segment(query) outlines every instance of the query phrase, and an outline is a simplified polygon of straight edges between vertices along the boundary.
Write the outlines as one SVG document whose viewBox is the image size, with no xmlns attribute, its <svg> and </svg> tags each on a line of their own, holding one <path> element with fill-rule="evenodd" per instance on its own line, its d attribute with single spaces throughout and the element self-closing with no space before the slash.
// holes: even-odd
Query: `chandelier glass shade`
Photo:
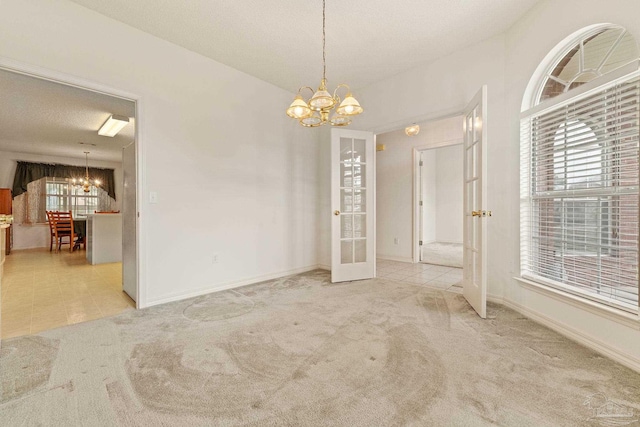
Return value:
<svg viewBox="0 0 640 427">
<path fill-rule="evenodd" d="M 352 122 L 351 117 L 362 113 L 363 109 L 358 102 L 353 96 L 349 87 L 345 84 L 341 84 L 337 86 L 332 95 L 327 89 L 326 84 L 326 75 L 325 22 L 325 15 L 326 1 L 323 1 L 323 74 L 319 87 L 314 91 L 310 86 L 300 87 L 294 100 L 286 111 L 287 115 L 292 118 L 298 120 L 301 125 L 307 127 L 317 127 L 328 123 L 333 126 L 347 126 Z M 304 89 L 308 89 L 312 95 L 307 101 L 303 98 L 302 93 Z M 339 88 L 345 88 L 346 94 L 343 100 L 337 94 Z M 330 117 L 330 113 L 337 106 L 335 113 Z"/>
<path fill-rule="evenodd" d="M 85 193 L 89 193 L 92 187 L 98 188 L 101 183 L 98 179 L 92 179 L 89 177 L 88 166 L 88 156 L 89 152 L 84 152 L 86 160 L 85 172 L 85 176 L 82 178 L 71 178 L 71 184 L 76 187 L 81 187 Z"/>
<path fill-rule="evenodd" d="M 420 126 L 415 124 L 405 128 L 405 132 L 407 136 L 417 136 L 420 131 Z"/>
</svg>

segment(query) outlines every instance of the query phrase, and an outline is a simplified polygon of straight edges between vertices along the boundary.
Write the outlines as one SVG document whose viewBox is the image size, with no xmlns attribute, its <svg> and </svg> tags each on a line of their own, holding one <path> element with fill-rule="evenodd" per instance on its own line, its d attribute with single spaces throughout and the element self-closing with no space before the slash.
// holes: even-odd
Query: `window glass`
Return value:
<svg viewBox="0 0 640 427">
<path fill-rule="evenodd" d="M 612 27 L 598 30 L 595 34 L 587 34 L 575 45 L 571 47 L 546 76 L 539 99 L 540 102 L 568 91 L 637 60 L 640 56 L 638 46 L 633 36 L 621 27 Z"/>
</svg>

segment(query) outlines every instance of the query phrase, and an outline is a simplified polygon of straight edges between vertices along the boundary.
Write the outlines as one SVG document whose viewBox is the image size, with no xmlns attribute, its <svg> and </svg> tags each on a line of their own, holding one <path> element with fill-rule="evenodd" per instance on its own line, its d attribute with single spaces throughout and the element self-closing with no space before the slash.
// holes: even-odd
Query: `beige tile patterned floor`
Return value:
<svg viewBox="0 0 640 427">
<path fill-rule="evenodd" d="M 13 251 L 6 259 L 2 283 L 1 334 L 2 339 L 39 332 L 45 330 L 113 315 L 134 308 L 135 304 L 122 290 L 121 271 L 122 267 L 121 263 L 102 264 L 93 266 L 87 263 L 85 250 L 72 252 L 64 251 L 57 254 L 46 249 Z"/>
<path fill-rule="evenodd" d="M 393 280 L 403 282 L 410 283 L 443 290 L 447 290 L 455 292 L 461 292 L 461 286 L 463 269 L 430 264 L 417 263 L 419 264 L 377 259 L 377 277 L 381 279 Z"/>
</svg>

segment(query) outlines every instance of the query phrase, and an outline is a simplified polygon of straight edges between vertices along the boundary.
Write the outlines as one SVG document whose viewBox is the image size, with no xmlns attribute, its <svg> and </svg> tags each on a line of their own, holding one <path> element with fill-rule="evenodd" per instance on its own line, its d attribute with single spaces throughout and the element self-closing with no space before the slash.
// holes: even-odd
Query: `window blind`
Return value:
<svg viewBox="0 0 640 427">
<path fill-rule="evenodd" d="M 636 74 L 596 89 L 521 118 L 521 273 L 524 277 L 621 308 L 636 312 L 638 307 L 639 133 L 640 77 Z"/>
</svg>

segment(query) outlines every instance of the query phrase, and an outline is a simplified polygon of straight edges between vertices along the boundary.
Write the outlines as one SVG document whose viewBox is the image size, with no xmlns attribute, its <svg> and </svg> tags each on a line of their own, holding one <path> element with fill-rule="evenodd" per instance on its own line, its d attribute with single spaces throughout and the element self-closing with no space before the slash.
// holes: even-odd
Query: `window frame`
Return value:
<svg viewBox="0 0 640 427">
<path fill-rule="evenodd" d="M 74 218 L 84 218 L 88 214 L 93 213 L 92 211 L 98 210 L 100 205 L 100 196 L 98 192 L 100 189 L 92 186 L 89 193 L 84 193 L 81 187 L 73 185 L 69 178 L 45 177 L 45 190 L 44 194 L 45 200 L 44 207 L 45 211 L 56 211 L 60 210 L 65 211 L 71 211 Z M 50 193 L 49 185 L 65 185 L 67 188 L 64 194 Z M 49 201 L 49 197 L 61 199 L 67 199 L 66 203 L 59 203 L 57 208 L 50 208 Z M 90 200 L 95 202 L 91 204 L 85 204 L 86 208 L 82 214 L 78 212 L 79 199 Z M 59 209 L 62 206 L 66 206 L 66 208 Z"/>
<path fill-rule="evenodd" d="M 528 197 L 526 201 L 521 188 L 521 212 L 520 216 L 521 246 L 520 252 L 521 260 L 519 281 L 532 285 L 539 285 L 543 288 L 551 288 L 560 293 L 591 301 L 600 305 L 636 315 L 639 313 L 640 298 L 636 297 L 636 303 L 632 305 L 623 301 L 590 292 L 582 291 L 579 287 L 535 275 L 534 277 L 525 273 L 525 254 L 529 249 L 531 241 L 526 239 L 523 222 L 530 215 L 531 209 L 530 204 L 534 197 Z M 521 113 L 521 126 L 524 121 L 561 108 L 565 105 L 577 102 L 599 92 L 612 88 L 617 85 L 640 77 L 639 67 L 634 63 L 616 70 L 576 88 L 555 97 L 542 101 L 537 105 Z M 532 158 L 531 149 L 532 139 L 521 134 L 520 140 L 521 150 L 525 150 L 524 145 L 528 144 L 526 157 L 521 154 L 521 178 L 532 166 Z M 531 172 L 529 179 L 533 180 L 535 173 Z M 545 77 L 541 81 L 541 87 L 544 87 Z M 602 175 L 607 175 L 604 165 Z M 601 151 L 605 152 L 607 148 L 603 146 Z M 612 194 L 611 199 L 615 198 L 617 194 Z M 530 212 L 524 212 L 525 206 Z M 636 289 L 640 288 L 639 282 Z M 586 122 L 585 125 L 591 127 Z"/>
</svg>

